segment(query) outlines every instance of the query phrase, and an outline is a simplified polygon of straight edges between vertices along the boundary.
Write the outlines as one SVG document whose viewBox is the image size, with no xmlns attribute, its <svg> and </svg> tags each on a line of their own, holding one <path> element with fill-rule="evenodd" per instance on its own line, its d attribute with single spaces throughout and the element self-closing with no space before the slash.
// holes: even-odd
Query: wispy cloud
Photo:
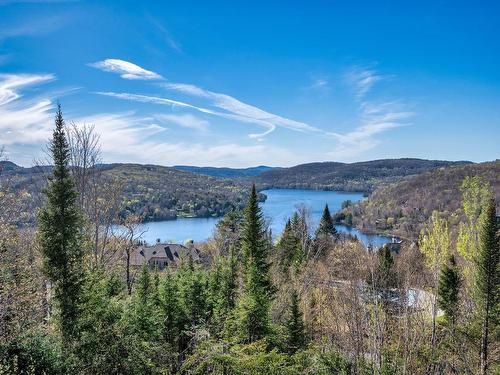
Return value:
<svg viewBox="0 0 500 375">
<path fill-rule="evenodd" d="M 27 99 L 23 98 L 22 89 L 51 81 L 56 78 L 50 74 L 35 75 L 31 74 L 9 74 L 7 75 L 0 75 L 0 144 L 4 145 L 21 144 L 32 144 L 46 140 L 50 132 L 51 112 L 53 108 L 51 100 L 43 97 L 39 97 Z"/>
<path fill-rule="evenodd" d="M 15 20 L 6 18 L 5 20 L 0 20 L 0 40 L 17 37 L 31 36 L 35 37 L 49 34 L 63 27 L 69 23 L 72 17 L 70 13 L 65 12 L 48 16 L 29 17 L 21 20 L 17 19 Z"/>
<path fill-rule="evenodd" d="M 179 53 L 183 53 L 183 51 L 180 44 L 174 39 L 172 35 L 162 23 L 154 17 L 150 15 L 147 15 L 147 17 L 151 23 L 160 34 L 167 45 L 172 49 Z"/>
<path fill-rule="evenodd" d="M 167 83 L 162 86 L 168 89 L 192 96 L 207 99 L 212 106 L 225 110 L 235 115 L 258 121 L 267 123 L 275 126 L 279 126 L 293 130 L 303 132 L 319 132 L 319 129 L 304 123 L 279 116 L 243 102 L 231 96 L 225 94 L 213 92 L 191 84 L 175 83 Z"/>
<path fill-rule="evenodd" d="M 107 59 L 105 60 L 88 64 L 91 67 L 99 69 L 103 71 L 108 72 L 120 74 L 120 78 L 131 80 L 160 80 L 164 78 L 162 76 L 154 72 L 145 69 L 137 65 L 124 60 L 116 59 Z"/>
<path fill-rule="evenodd" d="M 195 85 L 182 83 L 165 83 L 161 85 L 166 89 L 192 97 L 204 99 L 207 103 L 206 107 L 203 107 L 180 101 L 162 97 L 128 93 L 100 92 L 98 94 L 129 100 L 182 107 L 192 109 L 200 112 L 246 123 L 256 124 L 265 127 L 265 132 L 248 134 L 252 138 L 260 138 L 274 131 L 277 127 L 281 127 L 300 132 L 316 132 L 321 133 L 321 130 L 308 124 L 283 117 L 266 111 L 259 108 L 243 102 L 229 95 L 215 92 L 204 89 Z M 159 74 L 147 70 L 141 67 L 127 61 L 112 59 L 108 59 L 91 65 L 102 70 L 121 74 L 121 77 L 127 79 L 164 79 Z M 218 110 L 214 110 L 208 107 L 218 108 Z M 139 78 L 144 76 L 149 78 Z"/>
<path fill-rule="evenodd" d="M 354 90 L 357 99 L 362 99 L 371 89 L 375 84 L 383 79 L 383 76 L 378 73 L 373 69 L 363 68 L 359 66 L 355 66 L 350 69 L 345 76 L 345 77 L 349 84 L 351 84 Z"/>
<path fill-rule="evenodd" d="M 50 81 L 56 78 L 51 74 L 33 75 L 35 74 L 0 74 L 0 105 L 4 105 L 8 103 L 21 97 L 20 89 L 24 87 Z"/>
<path fill-rule="evenodd" d="M 329 132 L 330 136 L 338 142 L 334 149 L 330 154 L 334 158 L 342 158 L 345 160 L 349 160 L 377 146 L 381 142 L 377 135 L 390 130 L 410 125 L 411 118 L 415 116 L 414 112 L 409 110 L 407 105 L 400 100 L 384 101 L 380 101 L 366 100 L 365 98 L 375 84 L 382 81 L 385 77 L 373 69 L 356 66 L 349 70 L 345 77 L 347 81 L 353 89 L 358 108 L 357 118 L 360 124 L 352 130 L 345 133 L 333 132 Z"/>
<path fill-rule="evenodd" d="M 284 149 L 275 146 L 261 145 L 245 145 L 234 143 L 228 143 L 216 145 L 207 145 L 203 143 L 182 142 L 176 143 L 165 142 L 158 135 L 167 129 L 155 123 L 156 118 L 139 116 L 133 111 L 118 113 L 104 113 L 74 119 L 77 124 L 94 124 L 101 137 L 103 155 L 106 162 L 123 162 L 152 163 L 163 165 L 175 165 L 182 164 L 212 166 L 223 166 L 242 167 L 250 165 L 259 165 L 267 163 L 271 160 L 278 165 L 289 165 L 299 162 L 296 155 Z"/>
<path fill-rule="evenodd" d="M 331 91 L 330 78 L 329 76 L 323 75 L 315 75 L 310 77 L 310 81 L 309 85 L 305 86 L 303 90 L 311 92 L 314 92 L 322 94 L 326 94 L 330 92 Z"/>
<path fill-rule="evenodd" d="M 377 146 L 380 142 L 375 136 L 386 131 L 405 126 L 410 124 L 410 120 L 416 113 L 408 111 L 405 105 L 399 102 L 386 102 L 378 103 L 364 102 L 360 104 L 360 112 L 359 117 L 362 124 L 353 130 L 343 134 L 333 132 L 329 134 L 338 141 L 338 143 L 331 155 L 337 158 L 341 157 L 347 160 L 373 148 Z"/>
<path fill-rule="evenodd" d="M 183 114 L 179 115 L 173 114 L 158 114 L 154 117 L 160 120 L 171 123 L 187 128 L 203 132 L 206 132 L 209 128 L 209 122 L 205 120 L 199 118 L 190 114 Z"/>
<path fill-rule="evenodd" d="M 265 132 L 248 134 L 252 138 L 261 139 L 279 127 L 299 132 L 312 133 L 335 140 L 334 153 L 341 153 L 345 157 L 356 156 L 376 146 L 379 142 L 378 135 L 389 130 L 408 125 L 411 118 L 415 115 L 399 102 L 391 101 L 373 101 L 365 99 L 375 85 L 387 78 L 374 69 L 357 66 L 351 68 L 344 77 L 353 90 L 355 102 L 358 107 L 357 120 L 353 129 L 346 132 L 325 131 L 309 124 L 280 116 L 244 102 L 232 96 L 208 90 L 192 84 L 168 82 L 161 82 L 160 86 L 167 90 L 206 103 L 202 106 L 192 104 L 188 101 L 182 101 L 164 97 L 127 93 L 105 92 L 98 92 L 98 94 L 127 100 L 164 105 L 196 111 L 201 113 L 264 127 Z M 198 122 L 194 116 L 165 115 L 164 120 L 170 116 L 170 121 L 178 125 L 200 130 L 206 128 L 206 124 Z M 325 77 L 315 77 L 311 84 L 310 89 L 322 90 L 329 89 L 329 80 Z M 156 73 L 148 71 L 134 64 L 120 60 L 119 66 L 129 65 L 135 67 L 133 71 L 144 71 L 162 78 Z M 103 70 L 117 72 L 116 68 Z"/>
</svg>

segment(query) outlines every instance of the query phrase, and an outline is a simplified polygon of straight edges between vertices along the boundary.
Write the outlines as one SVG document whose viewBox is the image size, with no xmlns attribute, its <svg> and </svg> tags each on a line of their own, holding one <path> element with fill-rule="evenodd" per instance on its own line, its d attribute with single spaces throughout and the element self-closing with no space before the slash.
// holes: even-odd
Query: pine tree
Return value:
<svg viewBox="0 0 500 375">
<path fill-rule="evenodd" d="M 323 212 L 316 234 L 317 237 L 322 236 L 332 236 L 337 239 L 338 234 L 333 222 L 332 219 L 329 209 L 328 204 L 326 204 L 324 209 Z"/>
<path fill-rule="evenodd" d="M 258 271 L 255 282 L 260 283 L 271 295 L 274 291 L 271 282 L 269 273 L 270 265 L 268 259 L 268 254 L 269 246 L 263 219 L 261 210 L 258 204 L 258 200 L 255 185 L 253 185 L 249 200 L 244 212 L 244 220 L 243 224 L 241 244 L 245 260 L 245 264 L 249 269 L 252 261 Z"/>
<path fill-rule="evenodd" d="M 253 342 L 265 337 L 270 331 L 270 318 L 269 314 L 271 299 L 274 289 L 271 283 L 269 271 L 270 265 L 268 262 L 268 252 L 269 246 L 266 239 L 266 233 L 262 218 L 262 214 L 258 205 L 256 189 L 254 185 L 246 208 L 241 240 L 243 252 L 245 259 L 245 278 L 244 292 L 238 304 L 238 324 L 240 336 L 243 342 Z"/>
<path fill-rule="evenodd" d="M 299 297 L 295 289 L 292 293 L 291 298 L 290 310 L 288 320 L 286 324 L 287 336 L 287 340 L 286 347 L 287 351 L 291 354 L 295 353 L 298 350 L 302 349 L 306 346 L 307 342 L 307 338 L 302 313 L 299 306 Z"/>
<path fill-rule="evenodd" d="M 181 299 L 186 316 L 188 326 L 194 327 L 206 322 L 206 320 L 208 313 L 208 303 L 207 298 L 208 286 L 208 282 L 205 271 L 194 265 L 191 256 L 188 263 L 182 266 L 179 275 L 179 280 L 181 292 Z"/>
<path fill-rule="evenodd" d="M 461 283 L 461 279 L 458 267 L 455 260 L 455 256 L 451 255 L 449 261 L 449 263 L 444 265 L 441 271 L 438 288 L 438 307 L 444 311 L 446 321 L 453 325 L 455 324 L 457 313 L 458 315 L 459 299 L 459 295 Z"/>
<path fill-rule="evenodd" d="M 300 244 L 300 240 L 296 232 L 293 228 L 292 222 L 289 219 L 286 224 L 277 247 L 279 248 L 280 252 L 280 262 L 285 273 L 291 265 L 299 265 L 302 261 L 304 257 Z"/>
<path fill-rule="evenodd" d="M 487 374 L 488 370 L 489 331 L 492 324 L 497 324 L 498 316 L 498 307 L 500 299 L 500 239 L 498 233 L 496 214 L 496 206 L 495 199 L 491 198 L 487 204 L 481 218 L 480 229 L 480 246 L 478 256 L 476 262 L 476 282 L 478 290 L 478 299 L 482 324 L 481 351 L 480 349 L 481 374 Z"/>
<path fill-rule="evenodd" d="M 377 253 L 378 257 L 377 276 L 377 287 L 384 289 L 393 288 L 396 284 L 396 276 L 393 267 L 394 263 L 394 259 L 388 246 L 382 246 Z"/>
<path fill-rule="evenodd" d="M 238 302 L 238 321 L 239 335 L 242 342 L 247 343 L 251 343 L 266 337 L 270 332 L 271 325 L 270 320 L 270 298 L 268 292 L 260 280 L 261 278 L 260 272 L 255 262 L 250 258 L 247 268 L 244 293 Z"/>
<path fill-rule="evenodd" d="M 49 185 L 45 192 L 48 201 L 41 211 L 39 218 L 39 234 L 41 249 L 44 259 L 44 272 L 52 284 L 54 295 L 59 311 L 58 315 L 61 333 L 64 341 L 67 342 L 76 335 L 75 328 L 79 313 L 79 307 L 82 288 L 84 264 L 83 258 L 84 252 L 82 237 L 82 220 L 76 204 L 77 194 L 75 190 L 68 165 L 70 157 L 70 152 L 65 133 L 61 107 L 58 106 L 55 121 L 55 128 L 50 146 L 54 167 L 52 175 L 49 180 Z"/>
<path fill-rule="evenodd" d="M 179 289 L 177 281 L 170 270 L 168 270 L 161 286 L 160 301 L 161 311 L 163 322 L 163 336 L 165 340 L 176 349 L 178 349 L 178 343 L 179 337 L 183 328 L 183 323 L 185 320 L 180 300 Z"/>
<path fill-rule="evenodd" d="M 132 331 L 144 340 L 150 340 L 160 335 L 160 328 L 157 324 L 159 320 L 159 307 L 154 305 L 157 298 L 154 293 L 155 291 L 154 281 L 151 277 L 147 263 L 145 263 L 138 278 L 135 291 L 132 301 L 132 318 L 131 325 Z"/>
</svg>

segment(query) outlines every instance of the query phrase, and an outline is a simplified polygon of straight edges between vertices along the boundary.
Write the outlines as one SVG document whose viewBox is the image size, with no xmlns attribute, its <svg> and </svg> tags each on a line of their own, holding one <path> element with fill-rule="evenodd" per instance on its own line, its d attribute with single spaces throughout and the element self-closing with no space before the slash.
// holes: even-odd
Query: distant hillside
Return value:
<svg viewBox="0 0 500 375">
<path fill-rule="evenodd" d="M 281 169 L 276 167 L 261 166 L 245 168 L 237 168 L 215 167 L 207 167 L 185 166 L 179 165 L 172 167 L 178 170 L 218 177 L 230 178 L 237 177 L 248 177 L 257 176 L 264 172 L 272 170 Z"/>
<path fill-rule="evenodd" d="M 461 161 L 457 162 L 404 158 L 406 159 L 388 159 L 354 163 L 323 162 L 298 165 L 293 167 L 263 172 L 256 180 L 261 188 L 277 187 L 282 188 L 300 188 L 324 190 L 339 190 L 369 192 L 380 186 L 397 181 L 404 177 L 418 174 L 441 167 L 460 164 L 470 164 L 470 162 Z"/>
<path fill-rule="evenodd" d="M 352 224 L 358 228 L 365 231 L 385 232 L 408 238 L 416 239 L 424 223 L 430 216 L 433 210 L 438 210 L 450 219 L 450 227 L 455 231 L 462 214 L 460 185 L 465 177 L 478 175 L 489 182 L 495 192 L 498 204 L 500 204 L 500 160 L 497 161 L 470 165 L 453 166 L 448 168 L 440 168 L 376 190 L 370 197 L 359 203 L 346 208 L 337 217 L 350 222 L 352 217 Z"/>
<path fill-rule="evenodd" d="M 99 167 L 106 183 L 115 179 L 124 184 L 122 216 L 132 213 L 140 214 L 147 220 L 155 220 L 172 219 L 178 216 L 188 216 L 199 217 L 220 216 L 235 207 L 243 207 L 246 201 L 249 188 L 243 184 L 232 180 L 213 177 L 178 170 L 174 168 L 151 165 L 125 164 L 107 164 Z M 51 168 L 47 167 L 22 168 L 12 163 L 2 163 L 5 167 L 0 178 L 7 179 L 14 190 L 22 190 L 28 192 L 32 198 L 27 204 L 24 221 L 33 222 L 40 201 L 40 193 L 45 184 L 47 175 Z"/>
</svg>

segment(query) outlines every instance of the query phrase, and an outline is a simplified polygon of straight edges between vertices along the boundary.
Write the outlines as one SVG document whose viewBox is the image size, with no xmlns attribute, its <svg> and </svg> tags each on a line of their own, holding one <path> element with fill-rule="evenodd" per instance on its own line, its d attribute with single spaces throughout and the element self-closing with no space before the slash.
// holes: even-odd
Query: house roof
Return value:
<svg viewBox="0 0 500 375">
<path fill-rule="evenodd" d="M 148 263 L 155 260 L 162 261 L 166 261 L 168 265 L 176 265 L 180 260 L 185 259 L 191 256 L 194 261 L 199 261 L 199 254 L 197 249 L 193 246 L 187 247 L 179 244 L 163 243 L 159 243 L 152 246 L 139 246 L 132 252 L 130 261 L 132 266 L 142 266 L 146 260 Z"/>
</svg>

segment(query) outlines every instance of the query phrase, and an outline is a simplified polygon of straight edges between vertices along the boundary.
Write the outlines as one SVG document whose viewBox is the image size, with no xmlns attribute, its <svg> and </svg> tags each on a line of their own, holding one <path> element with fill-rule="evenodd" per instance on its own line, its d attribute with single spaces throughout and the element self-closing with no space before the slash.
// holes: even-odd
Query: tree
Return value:
<svg viewBox="0 0 500 375">
<path fill-rule="evenodd" d="M 131 301 L 131 313 L 130 328 L 133 334 L 145 341 L 154 339 L 159 337 L 161 332 L 158 324 L 159 318 L 159 310 L 155 304 L 156 297 L 154 293 L 154 283 L 151 277 L 147 263 L 146 262 L 143 266 L 135 287 L 135 291 Z"/>
<path fill-rule="evenodd" d="M 295 264 L 297 265 L 301 263 L 304 257 L 300 244 L 300 240 L 295 231 L 289 219 L 286 224 L 277 246 L 280 251 L 279 255 L 281 264 L 284 272 L 286 272 L 290 266 Z M 298 219 L 294 218 L 294 222 Z"/>
<path fill-rule="evenodd" d="M 422 231 L 419 241 L 421 251 L 425 257 L 426 263 L 431 272 L 433 284 L 432 311 L 432 337 L 431 341 L 433 346 L 435 344 L 436 334 L 437 298 L 436 297 L 439 280 L 439 274 L 442 267 L 448 257 L 450 242 L 448 224 L 446 220 L 439 217 L 439 213 L 437 211 L 433 211 L 430 219 Z"/>
<path fill-rule="evenodd" d="M 76 203 L 77 196 L 68 166 L 70 155 L 64 129 L 64 122 L 60 105 L 58 108 L 55 119 L 55 128 L 50 145 L 50 149 L 54 165 L 52 176 L 49 181 L 49 185 L 45 192 L 47 199 L 46 205 L 42 208 L 39 218 L 39 234 L 41 250 L 44 257 L 44 272 L 52 284 L 59 311 L 59 320 L 61 333 L 64 341 L 68 343 L 77 333 L 75 329 L 79 314 L 79 308 L 84 270 L 84 242 L 82 236 L 82 219 Z"/>
<path fill-rule="evenodd" d="M 270 318 L 269 314 L 271 298 L 274 293 L 274 288 L 271 283 L 269 271 L 270 265 L 268 262 L 268 244 L 262 218 L 262 214 L 258 205 L 255 185 L 253 185 L 250 197 L 247 205 L 245 209 L 245 217 L 243 226 L 241 243 L 245 260 L 245 278 L 244 292 L 238 304 L 238 324 L 241 338 L 243 342 L 250 343 L 265 337 L 270 332 Z"/>
<path fill-rule="evenodd" d="M 455 324 L 459 306 L 459 295 L 461 284 L 461 276 L 454 256 L 451 254 L 448 264 L 443 265 L 440 276 L 438 288 L 438 299 L 437 301 L 438 307 L 444 311 L 446 321 L 453 325 Z"/>
<path fill-rule="evenodd" d="M 286 325 L 287 335 L 287 339 L 286 348 L 289 353 L 292 354 L 305 347 L 307 342 L 307 338 L 305 330 L 305 325 L 303 319 L 302 313 L 299 306 L 299 298 L 298 293 L 294 290 L 291 296 L 289 316 Z"/>
<path fill-rule="evenodd" d="M 260 284 L 265 288 L 270 295 L 274 290 L 272 286 L 269 273 L 270 265 L 268 259 L 268 254 L 269 246 L 261 210 L 258 204 L 258 200 L 255 185 L 253 185 L 247 205 L 244 211 L 244 219 L 242 231 L 241 245 L 243 252 L 246 267 L 249 269 L 252 267 L 251 263 L 253 262 L 257 271 L 254 281 Z"/>
<path fill-rule="evenodd" d="M 488 202 L 481 218 L 480 227 L 480 245 L 478 255 L 476 261 L 476 279 L 478 303 L 482 324 L 482 331 L 480 355 L 481 366 L 480 370 L 482 375 L 488 373 L 488 344 L 490 327 L 492 323 L 497 325 L 498 315 L 498 307 L 500 299 L 500 241 L 497 224 L 495 199 L 491 198 Z"/>
<path fill-rule="evenodd" d="M 462 208 L 466 218 L 465 222 L 461 222 L 459 226 L 459 233 L 457 243 L 457 250 L 464 260 L 464 272 L 465 280 L 471 283 L 473 278 L 472 271 L 480 244 L 480 218 L 484 209 L 486 206 L 491 195 L 489 184 L 478 176 L 467 176 L 463 181 L 460 188 L 462 193 Z"/>
<path fill-rule="evenodd" d="M 175 346 L 178 337 L 180 333 L 180 327 L 182 311 L 180 303 L 180 297 L 178 288 L 178 284 L 176 279 L 170 270 L 168 270 L 163 280 L 161 291 L 161 307 L 164 324 L 164 339 L 173 346 Z"/>
<path fill-rule="evenodd" d="M 338 235 L 338 234 L 333 222 L 329 209 L 328 204 L 326 204 L 320 221 L 319 226 L 316 232 L 317 237 L 322 235 L 325 236 L 333 236 L 335 239 Z"/>
<path fill-rule="evenodd" d="M 385 289 L 393 288 L 397 285 L 396 274 L 393 268 L 394 264 L 394 259 L 388 246 L 383 246 L 378 249 L 377 254 L 377 259 L 378 261 L 376 273 L 376 287 L 384 290 Z"/>
</svg>

